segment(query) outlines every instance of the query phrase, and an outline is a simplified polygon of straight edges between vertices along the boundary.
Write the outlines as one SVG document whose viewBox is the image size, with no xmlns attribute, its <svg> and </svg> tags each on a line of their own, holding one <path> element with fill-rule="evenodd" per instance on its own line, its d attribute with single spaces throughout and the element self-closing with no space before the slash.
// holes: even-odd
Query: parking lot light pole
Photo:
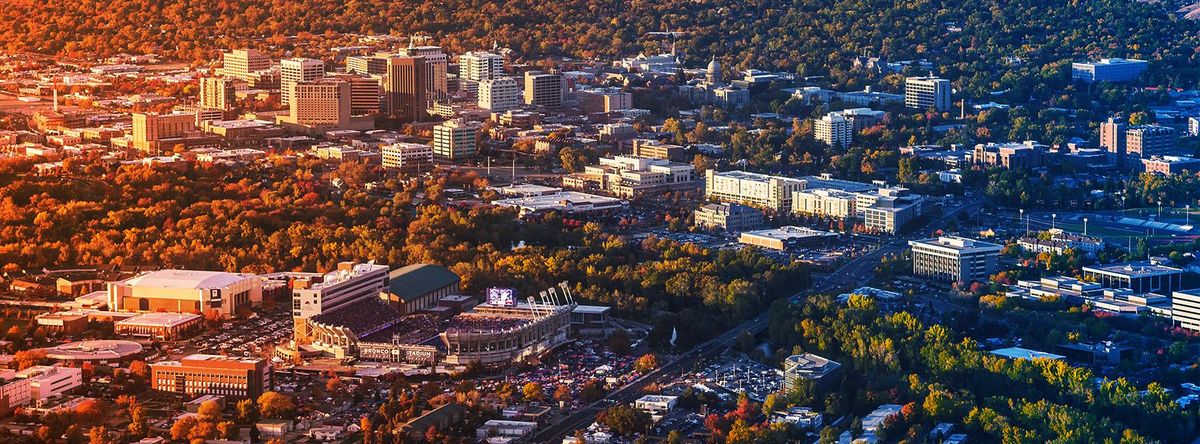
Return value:
<svg viewBox="0 0 1200 444">
<path fill-rule="evenodd" d="M 1083 235 L 1086 236 L 1087 236 L 1087 227 L 1088 219 L 1089 218 L 1085 217 L 1083 219 L 1084 224 L 1083 227 Z"/>
</svg>

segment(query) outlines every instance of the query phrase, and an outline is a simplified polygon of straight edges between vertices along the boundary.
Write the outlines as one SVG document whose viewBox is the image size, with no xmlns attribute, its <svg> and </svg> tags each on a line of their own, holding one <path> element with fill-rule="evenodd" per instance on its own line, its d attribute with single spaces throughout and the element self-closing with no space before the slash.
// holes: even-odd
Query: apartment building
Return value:
<svg viewBox="0 0 1200 444">
<path fill-rule="evenodd" d="M 740 203 L 783 213 L 789 212 L 792 207 L 793 194 L 804 189 L 807 183 L 803 180 L 778 176 L 771 176 L 762 174 L 739 171 L 717 172 L 713 170 L 707 170 L 705 178 L 705 198 L 730 203 Z"/>
</svg>

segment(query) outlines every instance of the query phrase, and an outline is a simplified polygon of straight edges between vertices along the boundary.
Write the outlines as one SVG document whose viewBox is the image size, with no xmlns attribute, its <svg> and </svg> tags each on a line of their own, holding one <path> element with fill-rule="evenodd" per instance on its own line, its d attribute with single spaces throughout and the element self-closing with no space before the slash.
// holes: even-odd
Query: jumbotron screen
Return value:
<svg viewBox="0 0 1200 444">
<path fill-rule="evenodd" d="M 516 294 L 514 288 L 494 288 L 487 288 L 487 302 L 491 305 L 510 307 L 516 306 Z"/>
</svg>

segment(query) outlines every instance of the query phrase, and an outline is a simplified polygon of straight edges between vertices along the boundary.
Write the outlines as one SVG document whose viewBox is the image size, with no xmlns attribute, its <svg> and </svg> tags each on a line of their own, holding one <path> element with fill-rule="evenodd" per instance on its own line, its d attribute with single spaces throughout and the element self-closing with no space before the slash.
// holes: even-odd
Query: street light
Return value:
<svg viewBox="0 0 1200 444">
<path fill-rule="evenodd" d="M 1158 208 L 1157 213 L 1157 218 L 1160 219 L 1161 219 L 1161 215 L 1162 203 L 1160 199 L 1159 201 L 1157 201 Z"/>
<path fill-rule="evenodd" d="M 1052 229 L 1055 229 L 1056 227 L 1055 223 L 1057 214 L 1056 213 L 1052 213 Z"/>
<path fill-rule="evenodd" d="M 1083 227 L 1083 234 L 1086 238 L 1087 234 L 1087 225 L 1088 219 L 1089 218 L 1085 217 L 1083 219 L 1084 224 Z"/>
<path fill-rule="evenodd" d="M 1185 207 L 1185 226 L 1189 226 L 1190 228 L 1190 204 L 1186 204 Z"/>
<path fill-rule="evenodd" d="M 1023 216 L 1024 211 L 1023 207 L 1022 209 L 1019 209 L 1020 217 L 1020 218 L 1024 219 L 1024 214 Z M 1027 236 L 1029 232 L 1029 228 L 1028 223 L 1027 221 L 1026 228 L 1026 234 Z"/>
</svg>

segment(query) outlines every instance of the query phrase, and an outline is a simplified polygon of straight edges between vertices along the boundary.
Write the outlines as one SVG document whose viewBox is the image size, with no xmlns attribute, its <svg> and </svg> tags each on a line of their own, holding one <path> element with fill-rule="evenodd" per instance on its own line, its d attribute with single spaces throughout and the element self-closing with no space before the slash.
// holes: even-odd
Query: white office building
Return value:
<svg viewBox="0 0 1200 444">
<path fill-rule="evenodd" d="M 493 79 L 502 76 L 504 72 L 504 57 L 498 54 L 488 52 L 474 51 L 460 55 L 458 64 L 460 78 L 476 82 L 484 80 Z"/>
<path fill-rule="evenodd" d="M 295 85 L 300 82 L 305 82 L 314 81 L 324 77 L 324 62 L 316 59 L 300 58 L 289 58 L 280 61 L 280 75 L 281 105 L 285 107 L 289 106 L 293 99 Z"/>
<path fill-rule="evenodd" d="M 946 111 L 951 109 L 951 85 L 949 80 L 935 77 L 908 77 L 905 81 L 905 107 L 924 110 L 932 108 L 938 111 Z"/>
<path fill-rule="evenodd" d="M 997 260 L 1002 247 L 996 244 L 955 236 L 945 236 L 943 237 L 909 241 L 912 251 L 913 271 L 914 275 L 942 281 L 963 283 L 972 282 L 987 282 L 989 276 L 997 271 Z"/>
<path fill-rule="evenodd" d="M 847 147 L 852 143 L 853 131 L 852 123 L 840 113 L 832 112 L 818 119 L 814 119 L 814 139 L 825 143 L 831 147 L 843 148 Z"/>
<path fill-rule="evenodd" d="M 477 104 L 480 108 L 495 112 L 501 112 L 520 108 L 522 101 L 520 86 L 517 80 L 511 77 L 499 77 L 492 79 L 483 79 L 478 82 L 478 89 Z"/>
<path fill-rule="evenodd" d="M 386 169 L 393 169 L 405 171 L 431 171 L 433 163 L 433 147 L 427 144 L 409 143 L 402 142 L 381 146 L 381 152 L 382 166 Z"/>
</svg>

